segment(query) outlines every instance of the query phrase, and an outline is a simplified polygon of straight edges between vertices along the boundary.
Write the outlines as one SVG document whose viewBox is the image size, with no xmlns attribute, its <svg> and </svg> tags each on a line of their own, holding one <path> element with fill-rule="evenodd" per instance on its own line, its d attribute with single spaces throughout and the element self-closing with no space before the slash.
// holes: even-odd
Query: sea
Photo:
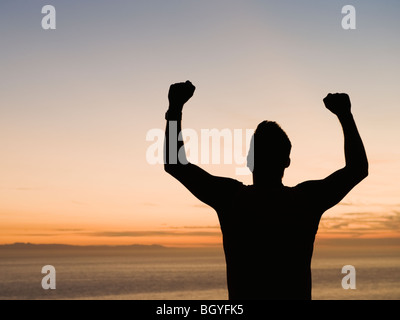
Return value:
<svg viewBox="0 0 400 320">
<path fill-rule="evenodd" d="M 0 247 L 0 300 L 173 300 L 226 300 L 228 297 L 224 256 L 221 248 L 167 248 L 159 246 L 95 247 L 52 246 L 21 244 Z M 313 300 L 400 300 L 400 256 L 398 251 L 379 251 L 372 253 L 367 251 L 355 254 L 338 252 L 315 254 L 312 264 Z M 54 266 L 54 279 L 55 289 L 44 289 L 42 282 L 47 273 L 42 273 L 43 267 L 49 265 Z M 343 289 L 342 282 L 347 273 L 342 273 L 342 268 L 347 265 L 354 266 L 354 288 Z"/>
</svg>

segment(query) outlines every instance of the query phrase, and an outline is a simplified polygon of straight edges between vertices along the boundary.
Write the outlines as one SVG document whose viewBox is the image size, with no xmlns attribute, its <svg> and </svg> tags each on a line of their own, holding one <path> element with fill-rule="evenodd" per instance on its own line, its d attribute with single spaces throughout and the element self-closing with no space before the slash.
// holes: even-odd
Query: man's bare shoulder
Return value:
<svg viewBox="0 0 400 320">
<path fill-rule="evenodd" d="M 316 194 L 317 193 L 320 186 L 319 180 L 307 180 L 309 181 L 304 181 L 292 187 L 287 187 L 290 191 L 300 196 L 304 196 Z"/>
<path fill-rule="evenodd" d="M 320 180 L 307 180 L 309 181 L 304 181 L 300 183 L 293 187 L 291 188 L 298 190 L 305 190 L 318 187 L 319 181 Z"/>
</svg>

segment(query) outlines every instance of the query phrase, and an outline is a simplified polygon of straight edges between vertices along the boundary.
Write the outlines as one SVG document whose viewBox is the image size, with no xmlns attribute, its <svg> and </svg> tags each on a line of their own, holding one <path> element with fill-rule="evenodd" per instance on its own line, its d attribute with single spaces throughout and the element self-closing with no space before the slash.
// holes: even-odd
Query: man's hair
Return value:
<svg viewBox="0 0 400 320">
<path fill-rule="evenodd" d="M 291 149 L 291 143 L 287 135 L 277 123 L 272 121 L 262 121 L 257 127 L 252 137 L 250 148 L 247 158 L 247 167 L 253 172 L 256 166 L 259 167 L 279 167 L 284 168 L 288 162 Z"/>
</svg>

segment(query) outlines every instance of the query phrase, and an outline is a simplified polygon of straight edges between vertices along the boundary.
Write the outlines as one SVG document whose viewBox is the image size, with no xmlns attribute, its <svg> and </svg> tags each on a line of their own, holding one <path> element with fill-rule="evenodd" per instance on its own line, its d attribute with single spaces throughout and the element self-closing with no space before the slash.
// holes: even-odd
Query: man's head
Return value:
<svg viewBox="0 0 400 320">
<path fill-rule="evenodd" d="M 287 135 L 277 123 L 272 121 L 263 121 L 258 125 L 252 138 L 249 152 L 247 158 L 247 165 L 253 173 L 272 172 L 280 173 L 282 178 L 284 169 L 290 165 L 290 159 L 291 143 Z"/>
</svg>

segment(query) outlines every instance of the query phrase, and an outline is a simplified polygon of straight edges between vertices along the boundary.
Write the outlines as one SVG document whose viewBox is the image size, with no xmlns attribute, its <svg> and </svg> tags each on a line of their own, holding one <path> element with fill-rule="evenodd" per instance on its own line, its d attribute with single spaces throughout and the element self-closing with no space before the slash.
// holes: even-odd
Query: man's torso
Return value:
<svg viewBox="0 0 400 320">
<path fill-rule="evenodd" d="M 228 285 L 230 299 L 311 299 L 311 274 L 310 267 L 314 240 L 321 214 L 313 211 L 312 206 L 297 188 L 284 187 L 275 189 L 265 190 L 258 189 L 253 186 L 245 186 L 241 184 L 232 193 L 231 201 L 217 209 L 223 235 L 224 248 L 226 257 Z"/>
</svg>

